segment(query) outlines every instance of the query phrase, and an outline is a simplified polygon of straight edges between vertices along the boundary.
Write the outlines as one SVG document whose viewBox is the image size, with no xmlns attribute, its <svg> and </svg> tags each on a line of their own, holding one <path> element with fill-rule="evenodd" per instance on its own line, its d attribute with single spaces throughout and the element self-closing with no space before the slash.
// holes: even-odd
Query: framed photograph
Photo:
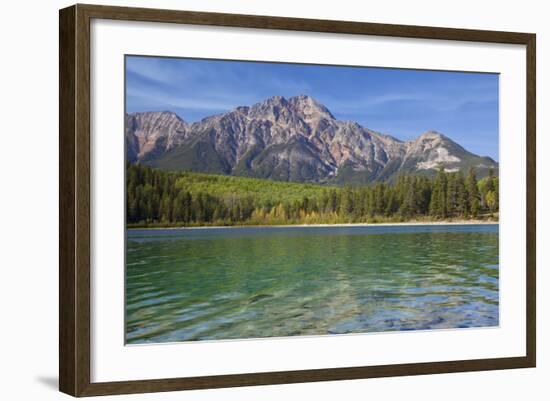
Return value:
<svg viewBox="0 0 550 401">
<path fill-rule="evenodd" d="M 535 277 L 535 34 L 85 5 L 76 5 L 60 11 L 60 390 L 74 396 L 84 396 L 535 367 L 536 358 Z"/>
</svg>

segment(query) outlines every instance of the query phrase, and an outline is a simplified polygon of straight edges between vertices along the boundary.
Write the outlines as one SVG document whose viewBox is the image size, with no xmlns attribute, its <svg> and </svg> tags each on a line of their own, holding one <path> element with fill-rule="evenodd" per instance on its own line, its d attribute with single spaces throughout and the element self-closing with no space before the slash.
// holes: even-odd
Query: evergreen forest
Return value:
<svg viewBox="0 0 550 401">
<path fill-rule="evenodd" d="M 477 179 L 475 169 L 470 169 L 466 175 L 461 172 L 446 172 L 442 169 L 433 177 L 419 175 L 401 176 L 393 183 L 376 183 L 366 186 L 330 186 L 188 172 L 169 172 L 137 164 L 128 163 L 126 173 L 127 194 L 126 199 L 127 227 L 216 226 L 249 225 L 324 224 L 401 222 L 414 221 L 424 222 L 433 221 L 498 220 L 499 200 L 499 180 L 492 170 L 484 179 Z"/>
</svg>

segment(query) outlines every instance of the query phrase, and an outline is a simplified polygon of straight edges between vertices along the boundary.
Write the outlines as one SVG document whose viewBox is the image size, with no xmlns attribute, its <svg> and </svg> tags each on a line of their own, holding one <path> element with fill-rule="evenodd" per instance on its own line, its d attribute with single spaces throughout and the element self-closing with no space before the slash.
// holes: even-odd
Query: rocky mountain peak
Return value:
<svg viewBox="0 0 550 401">
<path fill-rule="evenodd" d="M 472 166 L 485 171 L 479 171 L 480 177 L 490 169 L 498 169 L 498 162 L 472 154 L 444 135 L 434 130 L 425 132 L 414 140 L 403 142 L 389 135 L 376 132 L 363 127 L 356 122 L 337 120 L 326 107 L 311 96 L 300 95 L 292 97 L 274 96 L 250 106 L 240 106 L 231 111 L 206 118 L 189 125 L 172 112 L 133 113 L 126 116 L 127 160 L 172 170 L 188 170 L 222 174 L 240 175 L 289 181 L 325 183 L 366 183 L 391 180 L 403 174 L 435 174 L 442 166 L 448 171 L 466 170 Z"/>
<path fill-rule="evenodd" d="M 288 107 L 288 102 L 286 98 L 282 96 L 273 96 L 268 98 L 267 98 L 251 106 L 251 109 L 266 110 L 274 108 L 283 108 Z"/>
<path fill-rule="evenodd" d="M 235 110 L 236 112 L 241 113 L 245 115 L 247 115 L 250 109 L 250 107 L 246 106 L 238 106 Z"/>
<path fill-rule="evenodd" d="M 287 119 L 292 117 L 292 112 L 290 109 L 287 99 L 282 96 L 273 96 L 255 104 L 251 106 L 248 111 L 248 115 L 250 118 L 263 119 L 274 121 L 281 119 Z"/>
<path fill-rule="evenodd" d="M 425 151 L 437 147 L 444 146 L 446 142 L 452 142 L 449 138 L 438 132 L 434 130 L 430 130 L 425 132 L 416 138 L 408 142 L 410 148 L 418 152 Z"/>
<path fill-rule="evenodd" d="M 188 124 L 183 120 L 175 113 L 171 111 L 153 111 L 151 112 L 144 112 L 127 114 L 127 117 L 135 119 L 140 122 L 144 124 L 154 126 L 170 124 L 174 123 L 186 125 Z"/>
<path fill-rule="evenodd" d="M 175 113 L 168 111 L 157 111 L 153 112 L 133 113 L 125 115 L 125 131 L 127 146 L 127 156 L 129 161 L 133 161 L 160 154 L 169 149 L 179 145 L 185 140 L 188 126 L 189 125 Z"/>
<path fill-rule="evenodd" d="M 439 132 L 434 130 L 430 130 L 423 133 L 413 140 L 418 143 L 423 142 L 440 141 L 449 139 L 446 136 Z"/>
<path fill-rule="evenodd" d="M 331 112 L 326 107 L 311 96 L 303 95 L 299 95 L 297 96 L 291 97 L 288 101 L 292 108 L 299 113 L 304 119 L 309 120 L 318 120 L 324 118 L 330 120 L 335 120 L 335 119 Z"/>
</svg>

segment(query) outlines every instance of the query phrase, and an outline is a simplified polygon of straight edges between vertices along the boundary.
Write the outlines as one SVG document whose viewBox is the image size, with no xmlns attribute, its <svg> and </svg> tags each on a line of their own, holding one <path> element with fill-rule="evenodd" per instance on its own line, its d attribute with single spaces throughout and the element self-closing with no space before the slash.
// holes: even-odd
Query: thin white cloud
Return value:
<svg viewBox="0 0 550 401">
<path fill-rule="evenodd" d="M 178 97 L 162 94 L 163 95 L 142 92 L 134 90 L 128 90 L 127 95 L 140 100 L 145 103 L 149 103 L 152 105 L 158 105 L 155 107 L 175 108 L 197 110 L 202 110 L 206 111 L 211 110 L 217 111 L 222 110 L 230 110 L 240 105 L 234 102 L 221 99 L 201 98 L 194 97 L 192 98 Z"/>
<path fill-rule="evenodd" d="M 433 108 L 440 111 L 452 111 L 471 103 L 485 103 L 498 100 L 497 96 L 492 94 L 488 95 L 485 94 L 481 95 L 472 94 L 472 95 L 443 96 L 431 93 L 406 93 L 391 93 L 380 95 L 356 98 L 342 101 L 331 102 L 331 107 L 334 112 L 338 112 L 344 114 L 350 114 L 363 112 L 372 108 L 384 107 L 391 103 L 398 102 L 427 102 Z"/>
</svg>

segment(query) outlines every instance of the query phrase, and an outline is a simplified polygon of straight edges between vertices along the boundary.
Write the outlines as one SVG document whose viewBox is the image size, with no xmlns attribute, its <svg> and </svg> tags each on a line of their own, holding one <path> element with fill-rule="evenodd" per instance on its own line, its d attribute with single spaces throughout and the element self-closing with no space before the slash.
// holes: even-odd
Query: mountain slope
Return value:
<svg viewBox="0 0 550 401">
<path fill-rule="evenodd" d="M 325 183 L 366 183 L 378 181 L 390 181 L 401 174 L 434 174 L 441 166 L 448 171 L 465 170 L 474 166 L 480 175 L 485 175 L 489 168 L 498 169 L 498 163 L 489 158 L 480 157 L 469 152 L 446 136 L 434 131 L 427 132 L 412 141 L 404 142 L 390 136 L 381 134 L 363 127 L 354 122 L 337 120 L 327 108 L 309 96 L 302 95 L 287 99 L 280 96 L 274 96 L 249 107 L 243 106 L 226 113 L 209 117 L 189 125 L 173 113 L 134 113 L 126 116 L 127 159 L 131 162 L 138 162 L 169 170 L 183 170 L 272 179 L 282 181 Z"/>
<path fill-rule="evenodd" d="M 127 160 L 131 162 L 148 160 L 161 156 L 168 150 L 183 143 L 188 133 L 188 124 L 178 117 L 175 113 L 169 112 L 147 112 L 143 113 L 126 114 L 125 118 L 125 133 L 127 153 Z"/>
</svg>

